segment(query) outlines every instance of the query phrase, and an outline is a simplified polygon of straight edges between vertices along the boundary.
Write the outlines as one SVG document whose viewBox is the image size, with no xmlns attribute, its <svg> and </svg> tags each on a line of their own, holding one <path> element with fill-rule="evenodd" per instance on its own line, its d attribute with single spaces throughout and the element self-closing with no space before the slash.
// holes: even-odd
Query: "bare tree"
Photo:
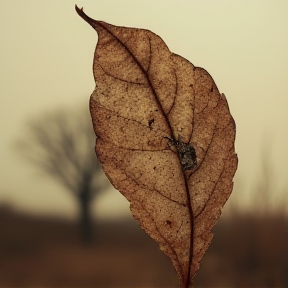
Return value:
<svg viewBox="0 0 288 288">
<path fill-rule="evenodd" d="M 25 138 L 19 142 L 23 154 L 46 173 L 58 180 L 77 200 L 79 206 L 81 235 L 84 242 L 88 242 L 92 239 L 91 226 L 90 205 L 92 198 L 110 184 L 109 183 L 103 173 L 94 151 L 95 139 L 95 135 L 93 131 L 92 124 L 88 108 L 86 110 L 80 109 L 76 111 L 70 110 L 61 110 L 48 114 L 42 116 L 33 120 L 28 123 L 28 131 Z"/>
</svg>

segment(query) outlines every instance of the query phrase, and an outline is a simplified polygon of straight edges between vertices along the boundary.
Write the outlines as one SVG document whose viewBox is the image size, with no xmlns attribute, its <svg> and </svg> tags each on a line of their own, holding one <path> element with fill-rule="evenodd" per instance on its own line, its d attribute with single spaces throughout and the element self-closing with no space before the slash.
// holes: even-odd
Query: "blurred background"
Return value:
<svg viewBox="0 0 288 288">
<path fill-rule="evenodd" d="M 287 0 L 259 1 L 206 0 L 202 1 L 154 1 L 150 0 L 118 1 L 70 1 L 2 0 L 0 14 L 1 45 L 0 50 L 0 120 L 0 287 L 177 287 L 178 281 L 169 259 L 159 251 L 158 247 L 140 228 L 130 214 L 128 201 L 110 185 L 94 155 L 94 138 L 88 107 L 89 98 L 95 86 L 91 68 L 97 39 L 97 33 L 75 13 L 74 5 L 83 6 L 86 13 L 93 18 L 122 26 L 146 28 L 161 36 L 171 50 L 187 59 L 195 65 L 205 68 L 212 76 L 221 92 L 225 93 L 237 126 L 236 149 L 239 159 L 233 192 L 214 231 L 214 239 L 202 262 L 196 278 L 195 287 L 288 287 L 288 183 L 287 179 L 288 161 L 287 110 L 288 42 L 288 4 Z"/>
</svg>

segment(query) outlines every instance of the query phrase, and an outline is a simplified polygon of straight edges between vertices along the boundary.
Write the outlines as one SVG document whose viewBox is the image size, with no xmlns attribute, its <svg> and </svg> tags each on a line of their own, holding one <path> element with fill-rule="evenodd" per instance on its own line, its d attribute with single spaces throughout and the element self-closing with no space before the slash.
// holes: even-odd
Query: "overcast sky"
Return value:
<svg viewBox="0 0 288 288">
<path fill-rule="evenodd" d="M 270 0 L 249 1 L 239 0 L 164 1 L 146 0 L 116 1 L 77 0 L 77 4 L 92 18 L 105 21 L 115 25 L 150 29 L 161 37 L 172 51 L 186 58 L 196 66 L 204 67 L 212 76 L 221 92 L 225 94 L 237 126 L 236 149 L 239 159 L 239 166 L 235 180 L 235 192 L 243 195 L 243 204 L 248 201 L 254 185 L 261 181 L 261 156 L 269 160 L 272 176 L 275 198 L 288 185 L 287 173 L 288 169 L 288 138 L 287 134 L 288 114 L 287 110 L 288 104 L 287 86 L 288 82 L 288 1 Z M 1 51 L 0 56 L 1 81 L 0 86 L 1 103 L 0 108 L 1 137 L 0 146 L 0 204 L 7 203 L 19 209 L 33 213 L 51 214 L 72 217 L 78 210 L 73 198 L 51 179 L 41 174 L 38 170 L 23 159 L 13 146 L 16 140 L 25 136 L 25 125 L 29 118 L 38 116 L 55 108 L 74 107 L 87 103 L 95 85 L 91 68 L 97 37 L 96 32 L 76 14 L 74 9 L 75 1 L 2 0 L 0 14 Z M 129 212 L 127 201 L 119 193 L 111 189 L 109 193 L 103 194 L 94 208 L 94 212 L 103 216 L 122 215 Z"/>
</svg>

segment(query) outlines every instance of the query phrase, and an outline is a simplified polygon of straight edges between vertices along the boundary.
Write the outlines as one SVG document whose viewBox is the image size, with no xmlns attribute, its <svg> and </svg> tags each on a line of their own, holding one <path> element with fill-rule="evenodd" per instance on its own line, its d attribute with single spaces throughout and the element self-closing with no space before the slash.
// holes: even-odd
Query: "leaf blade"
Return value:
<svg viewBox="0 0 288 288">
<path fill-rule="evenodd" d="M 232 179 L 237 167 L 237 156 L 234 151 L 235 123 L 230 113 L 225 96 L 220 94 L 211 76 L 204 69 L 196 67 L 181 56 L 171 53 L 162 39 L 150 31 L 142 29 L 119 27 L 91 19 L 79 9 L 78 14 L 95 29 L 99 38 L 96 48 L 93 66 L 96 88 L 90 99 L 90 108 L 95 132 L 97 136 L 96 152 L 104 171 L 114 186 L 128 199 L 133 216 L 138 220 L 142 228 L 154 239 L 158 242 L 160 247 L 171 259 L 181 281 L 181 287 L 188 287 L 192 282 L 200 262 L 212 239 L 212 229 L 220 215 L 222 207 L 232 191 L 233 184 Z M 188 170 L 183 169 L 183 162 L 190 155 L 191 147 L 195 148 L 198 166 L 188 166 Z"/>
</svg>

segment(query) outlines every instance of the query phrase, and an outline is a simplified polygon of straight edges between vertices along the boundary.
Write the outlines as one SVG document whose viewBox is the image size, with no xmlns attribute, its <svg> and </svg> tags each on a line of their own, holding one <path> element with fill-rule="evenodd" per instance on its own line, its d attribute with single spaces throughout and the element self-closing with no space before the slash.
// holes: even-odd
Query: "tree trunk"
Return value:
<svg viewBox="0 0 288 288">
<path fill-rule="evenodd" d="M 92 230 L 90 210 L 90 199 L 89 190 L 85 189 L 79 194 L 79 198 L 80 218 L 80 225 L 81 239 L 84 244 L 86 244 L 91 243 L 92 239 Z"/>
</svg>

